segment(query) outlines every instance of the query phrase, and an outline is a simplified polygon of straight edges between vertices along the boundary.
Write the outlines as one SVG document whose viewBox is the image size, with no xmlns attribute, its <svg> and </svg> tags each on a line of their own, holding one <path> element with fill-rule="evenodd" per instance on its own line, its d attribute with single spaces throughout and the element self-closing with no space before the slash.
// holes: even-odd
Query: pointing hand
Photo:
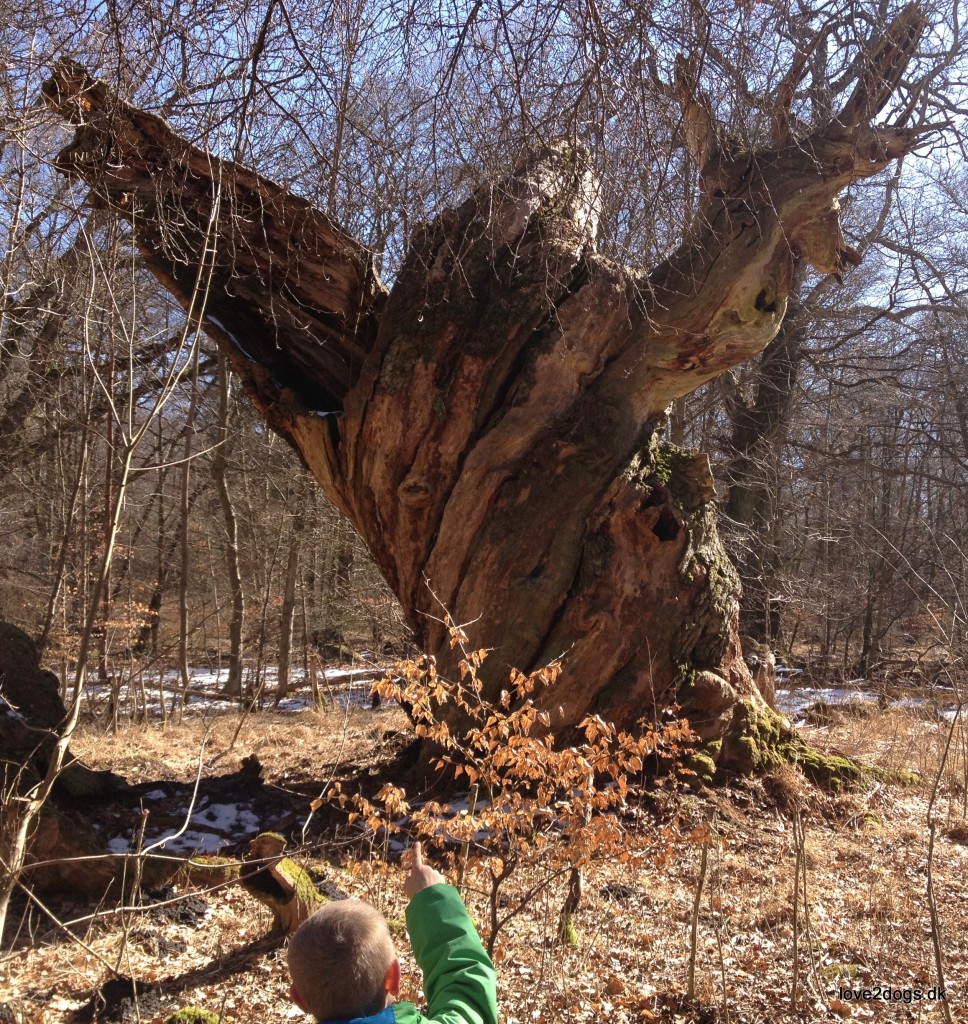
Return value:
<svg viewBox="0 0 968 1024">
<path fill-rule="evenodd" d="M 442 874 L 432 867 L 423 862 L 422 843 L 418 842 L 413 845 L 410 873 L 404 881 L 404 890 L 408 898 L 412 898 L 416 892 L 436 884 L 444 883 L 446 880 Z"/>
</svg>

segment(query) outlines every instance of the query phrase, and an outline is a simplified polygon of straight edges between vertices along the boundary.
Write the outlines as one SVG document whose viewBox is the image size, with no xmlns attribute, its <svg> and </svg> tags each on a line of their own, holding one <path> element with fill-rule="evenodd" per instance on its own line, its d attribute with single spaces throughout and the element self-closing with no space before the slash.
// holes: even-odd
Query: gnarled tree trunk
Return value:
<svg viewBox="0 0 968 1024">
<path fill-rule="evenodd" d="M 160 120 L 126 104 L 75 66 L 61 65 L 44 90 L 50 103 L 79 123 L 78 136 L 57 162 L 130 221 L 149 264 L 226 352 L 267 421 L 299 451 L 309 469 L 368 544 L 423 648 L 448 658 L 443 612 L 473 625 L 475 640 L 493 648 L 486 685 L 498 690 L 510 665 L 526 671 L 564 654 L 564 678 L 546 699 L 555 728 L 573 726 L 592 710 L 628 726 L 678 700 L 704 739 L 726 738 L 722 757 L 740 764 L 746 755 L 736 733 L 759 702 L 737 639 L 738 582 L 716 535 L 708 462 L 660 442 L 667 405 L 761 350 L 776 336 L 786 310 L 796 256 L 824 272 L 839 273 L 855 260 L 841 233 L 836 195 L 852 181 L 875 174 L 917 145 L 918 133 L 903 126 L 873 127 L 923 30 L 923 17 L 912 5 L 889 27 L 860 84 L 834 121 L 806 137 L 794 137 L 786 110 L 779 110 L 774 146 L 751 154 L 718 136 L 707 104 L 682 61 L 679 84 L 689 148 L 702 173 L 703 206 L 679 248 L 647 274 L 619 266 L 595 253 L 597 185 L 585 151 L 567 143 L 544 146 L 524 157 L 505 181 L 485 187 L 417 232 L 391 292 L 382 287 L 367 251 L 312 206 L 251 171 L 191 147 Z M 780 96 L 788 104 L 805 58 Z"/>
</svg>

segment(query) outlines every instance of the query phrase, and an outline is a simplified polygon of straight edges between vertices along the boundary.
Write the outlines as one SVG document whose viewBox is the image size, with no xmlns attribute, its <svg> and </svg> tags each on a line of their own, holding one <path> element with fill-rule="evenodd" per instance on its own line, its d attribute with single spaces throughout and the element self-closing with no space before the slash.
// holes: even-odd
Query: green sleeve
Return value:
<svg viewBox="0 0 968 1024">
<path fill-rule="evenodd" d="M 497 1024 L 496 973 L 457 890 L 450 885 L 436 884 L 416 893 L 406 911 L 407 926 L 416 960 L 423 973 L 428 1019 L 441 1024 Z"/>
</svg>

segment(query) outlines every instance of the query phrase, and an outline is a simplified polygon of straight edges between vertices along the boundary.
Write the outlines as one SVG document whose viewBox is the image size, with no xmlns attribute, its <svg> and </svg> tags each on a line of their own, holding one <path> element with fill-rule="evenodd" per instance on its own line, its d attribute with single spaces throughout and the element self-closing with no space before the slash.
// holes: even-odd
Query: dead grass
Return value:
<svg viewBox="0 0 968 1024">
<path fill-rule="evenodd" d="M 402 710 L 385 708 L 377 714 L 353 706 L 337 710 L 305 710 L 297 716 L 266 710 L 240 717 L 236 711 L 214 711 L 206 717 L 188 717 L 179 723 L 125 726 L 114 734 L 89 723 L 81 726 L 71 747 L 90 767 L 114 769 L 133 782 L 167 779 L 189 782 L 198 770 L 200 752 L 204 772 L 221 774 L 237 769 L 244 756 L 256 755 L 269 777 L 281 778 L 360 755 L 377 746 L 388 732 L 407 728 L 406 718 Z"/>
<path fill-rule="evenodd" d="M 867 790 L 834 797 L 819 794 L 790 771 L 761 782 L 739 782 L 707 799 L 686 794 L 677 822 L 630 817 L 624 851 L 630 858 L 596 865 L 586 884 L 576 947 L 553 944 L 563 892 L 552 885 L 506 928 L 496 950 L 504 1023 L 671 1022 L 764 1022 L 842 1020 L 941 1021 L 939 1002 L 846 1002 L 836 998 L 840 986 L 926 990 L 936 983 L 925 896 L 928 802 L 945 735 L 922 717 L 890 712 L 809 731 L 811 742 L 893 767 L 913 767 L 924 777 L 916 787 L 874 784 Z M 113 970 L 146 982 L 163 981 L 170 1008 L 143 1015 L 144 1024 L 160 1024 L 177 1005 L 201 1005 L 238 1024 L 277 1024 L 297 1018 L 286 996 L 288 983 L 281 949 L 251 944 L 269 928 L 268 913 L 237 887 L 207 895 L 208 920 L 181 922 L 142 909 L 87 924 L 75 943 L 35 911 L 25 926 L 26 946 L 0 964 L 0 989 L 18 1024 L 61 1024 Z M 263 712 L 246 719 L 233 746 L 239 716 L 234 713 L 168 727 L 132 727 L 113 737 L 85 730 L 76 747 L 89 763 L 121 771 L 132 780 L 193 778 L 204 738 L 203 771 L 227 775 L 252 753 L 279 790 L 319 783 L 332 764 L 371 764 L 387 731 L 403 724 L 399 712 L 281 715 Z M 941 820 L 934 863 L 953 1019 L 964 1019 L 968 968 L 968 827 L 964 815 L 965 746 L 953 744 L 935 808 Z M 402 918 L 401 867 L 377 856 L 338 854 L 346 859 L 333 869 L 343 889 L 377 903 L 393 919 Z M 715 809 L 720 839 L 712 848 L 700 917 L 697 1004 L 684 1005 L 689 929 L 699 865 L 700 849 L 687 839 L 693 826 Z M 793 996 L 793 871 L 796 843 L 790 815 L 798 808 L 804 824 L 810 933 L 806 935 L 802 899 L 798 919 L 801 989 Z M 467 901 L 479 922 L 487 920 L 483 863 L 470 871 Z M 648 853 L 660 828 L 670 829 L 671 855 L 661 860 Z M 524 893 L 536 877 L 512 877 L 510 896 Z M 407 991 L 418 998 L 419 976 L 407 959 Z M 63 916 L 81 911 L 68 904 L 57 908 Z"/>
<path fill-rule="evenodd" d="M 942 767 L 938 789 L 939 804 L 935 809 L 936 815 L 949 823 L 968 817 L 968 724 L 963 719 L 955 724 L 952 735 L 952 723 L 922 709 L 891 708 L 867 719 L 843 718 L 827 726 L 803 729 L 806 739 L 821 749 L 839 753 L 887 769 L 907 769 L 916 772 L 926 786 L 932 785 Z"/>
</svg>

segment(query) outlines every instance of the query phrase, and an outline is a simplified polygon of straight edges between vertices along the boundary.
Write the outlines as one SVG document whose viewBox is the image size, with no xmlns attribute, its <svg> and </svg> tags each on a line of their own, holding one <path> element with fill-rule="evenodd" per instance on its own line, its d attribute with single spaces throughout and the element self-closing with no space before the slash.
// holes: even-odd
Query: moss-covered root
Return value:
<svg viewBox="0 0 968 1024">
<path fill-rule="evenodd" d="M 704 745 L 691 753 L 683 762 L 683 766 L 694 778 L 697 783 L 707 784 L 712 782 L 717 770 L 717 766 L 714 754 L 708 751 Z"/>
<path fill-rule="evenodd" d="M 564 915 L 560 923 L 558 935 L 558 943 L 570 947 L 576 947 L 579 943 L 579 933 L 573 915 Z"/>
<path fill-rule="evenodd" d="M 164 1024 L 219 1024 L 219 1016 L 215 1012 L 195 1007 L 184 1007 L 166 1018 Z"/>
<path fill-rule="evenodd" d="M 289 857 L 283 856 L 285 841 L 281 835 L 267 832 L 259 835 L 251 841 L 245 866 L 239 880 L 242 887 L 271 910 L 274 918 L 273 931 L 289 935 L 318 908 L 328 900 L 318 891 L 309 873 Z"/>
<path fill-rule="evenodd" d="M 747 699 L 737 705 L 728 735 L 724 740 L 719 766 L 746 774 L 762 774 L 785 764 L 796 764 L 808 779 L 822 787 L 834 791 L 864 785 L 873 779 L 901 782 L 911 782 L 911 773 L 895 773 L 860 764 L 842 755 L 823 754 L 808 745 L 785 718 L 759 700 Z"/>
<path fill-rule="evenodd" d="M 188 884 L 205 887 L 212 887 L 224 885 L 238 880 L 240 872 L 240 862 L 235 858 L 212 855 L 204 855 L 196 854 L 181 867 L 181 878 Z"/>
</svg>

